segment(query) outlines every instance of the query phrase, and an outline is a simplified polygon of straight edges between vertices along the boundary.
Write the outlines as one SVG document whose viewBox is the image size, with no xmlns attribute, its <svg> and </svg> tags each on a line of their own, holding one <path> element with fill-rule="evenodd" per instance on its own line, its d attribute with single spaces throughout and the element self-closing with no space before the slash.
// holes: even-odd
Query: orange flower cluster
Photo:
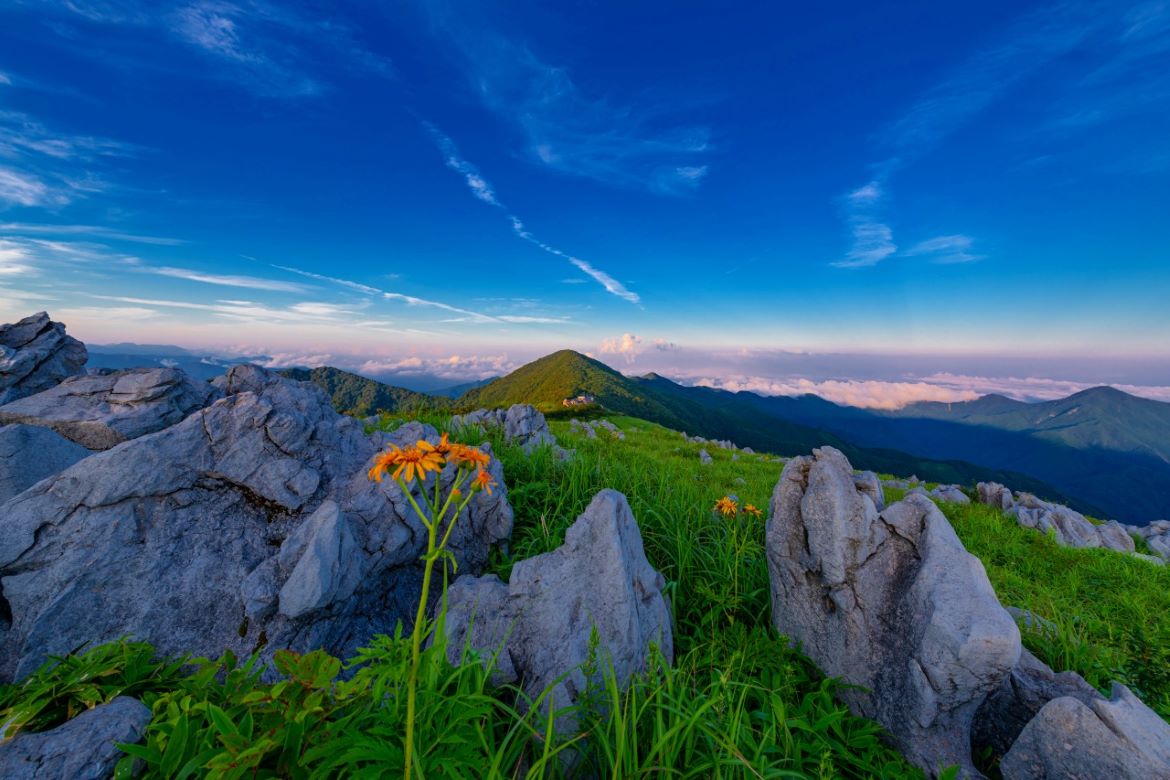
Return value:
<svg viewBox="0 0 1170 780">
<path fill-rule="evenodd" d="M 763 512 L 753 504 L 746 504 L 740 507 L 737 501 L 729 496 L 725 496 L 716 501 L 713 510 L 724 517 L 731 518 L 741 514 L 750 515 L 758 519 L 763 517 Z"/>
<path fill-rule="evenodd" d="M 491 461 L 491 457 L 477 448 L 449 441 L 448 434 L 444 433 L 437 446 L 421 439 L 413 446 L 404 449 L 392 444 L 390 449 L 376 456 L 374 464 L 367 474 L 370 479 L 380 482 L 392 468 L 391 478 L 398 482 L 401 477 L 406 484 L 416 479 L 425 483 L 429 472 L 441 472 L 446 463 L 453 463 L 462 468 L 476 468 L 477 473 L 472 483 L 472 490 L 485 490 L 491 496 L 491 488 L 496 485 L 487 469 Z"/>
</svg>

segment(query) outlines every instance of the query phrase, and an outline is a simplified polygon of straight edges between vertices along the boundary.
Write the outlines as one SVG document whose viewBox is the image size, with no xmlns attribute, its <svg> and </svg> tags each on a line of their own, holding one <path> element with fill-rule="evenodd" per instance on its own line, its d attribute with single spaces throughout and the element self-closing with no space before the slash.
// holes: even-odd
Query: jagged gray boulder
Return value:
<svg viewBox="0 0 1170 780">
<path fill-rule="evenodd" d="M 87 642 L 101 643 L 126 635 L 152 642 L 161 654 L 217 656 L 228 649 L 243 657 L 259 649 L 266 661 L 276 647 L 304 651 L 317 647 L 345 656 L 379 633 L 392 633 L 398 620 L 411 623 L 422 572 L 418 562 L 427 535 L 404 494 L 391 479 L 376 484 L 366 477 L 375 454 L 391 442 L 406 446 L 421 438 L 438 442 L 435 429 L 412 422 L 389 434 L 364 435 L 361 422 L 337 414 L 321 389 L 250 366 L 234 366 L 220 384 L 226 397 L 171 427 L 90 456 L 0 505 L 0 587 L 9 620 L 0 622 L 0 679 L 15 679 L 33 670 L 50 654 L 63 654 Z M 492 547 L 508 539 L 513 521 L 498 461 L 492 459 L 491 472 L 499 484 L 493 495 L 477 493 L 456 526 L 450 543 L 461 572 L 480 572 Z M 454 465 L 440 476 L 446 485 L 455 477 Z"/>
<path fill-rule="evenodd" d="M 141 739 L 151 719 L 151 710 L 135 698 L 117 697 L 108 703 L 86 711 L 50 731 L 38 733 L 21 733 L 0 744 L 0 776 L 8 780 L 106 780 L 113 776 L 115 766 L 125 754 L 116 747 L 120 743 L 136 743 Z"/>
<path fill-rule="evenodd" d="M 21 425 L 7 425 L 0 427 L 0 503 L 6 501 L 42 479 L 60 472 L 90 454 L 89 450 L 65 439 L 51 430 L 37 426 Z"/>
<path fill-rule="evenodd" d="M 1092 548 L 1105 547 L 1119 551 L 1132 553 L 1135 549 L 1134 541 L 1119 524 L 1113 522 L 1103 525 L 1095 525 L 1081 514 L 1065 506 L 1045 501 L 1031 494 L 1019 493 L 1015 505 L 1007 511 L 1021 526 L 1034 529 L 1043 533 L 1054 532 L 1057 542 L 1063 546 L 1078 548 Z"/>
<path fill-rule="evenodd" d="M 1139 700 L 1123 685 L 1115 683 L 1109 700 L 1097 696 L 1088 702 L 1069 696 L 1054 699 L 1046 704 L 1024 728 L 1000 763 L 1000 769 L 1005 780 L 1084 779 L 1144 780 L 1148 778 L 1170 778 L 1170 726 Z"/>
<path fill-rule="evenodd" d="M 699 460 L 702 465 L 710 465 L 713 461 L 713 459 L 706 449 L 701 449 L 699 452 Z"/>
<path fill-rule="evenodd" d="M 83 343 L 65 334 L 63 323 L 51 321 L 47 313 L 39 312 L 16 323 L 0 325 L 0 405 L 46 390 L 68 377 L 80 374 L 89 355 Z"/>
<path fill-rule="evenodd" d="M 195 381 L 182 371 L 171 368 L 146 368 L 121 371 L 108 374 L 71 377 L 42 392 L 0 406 L 0 424 L 29 424 L 50 428 L 66 438 L 91 450 L 106 450 L 128 440 L 169 427 L 217 398 L 220 393 L 208 383 Z"/>
<path fill-rule="evenodd" d="M 1001 484 L 993 482 L 981 482 L 976 485 L 979 503 L 995 507 L 1002 510 L 1007 510 L 1012 508 L 1015 502 L 1011 490 Z"/>
<path fill-rule="evenodd" d="M 877 475 L 871 471 L 862 471 L 854 474 L 854 484 L 858 491 L 870 497 L 876 509 L 880 511 L 885 508 L 885 500 L 883 487 L 881 482 Z"/>
<path fill-rule="evenodd" d="M 841 696 L 856 713 L 882 722 L 905 757 L 930 773 L 956 763 L 968 775 L 977 774 L 971 761 L 970 732 L 974 714 L 986 696 L 997 689 L 1015 665 L 1021 653 L 1019 629 L 998 602 L 981 563 L 964 549 L 945 517 L 927 497 L 911 496 L 878 513 L 871 499 L 856 488 L 852 469 L 842 452 L 824 447 L 788 462 L 774 491 L 766 536 L 774 626 L 799 645 L 825 673 L 861 687 L 843 691 Z"/>
<path fill-rule="evenodd" d="M 601 490 L 565 534 L 565 544 L 553 551 L 515 563 L 507 585 L 491 574 L 483 577 L 461 576 L 448 590 L 447 636 L 449 657 L 458 663 L 466 643 L 485 658 L 498 656 L 494 671 L 497 682 L 521 682 L 527 694 L 534 696 L 563 675 L 568 675 L 555 685 L 552 706 L 555 710 L 575 702 L 589 683 L 581 666 L 588 660 L 591 633 L 596 627 L 601 649 L 608 655 L 619 683 L 624 685 L 632 675 L 646 668 L 650 644 L 656 645 L 669 663 L 674 655 L 669 606 L 663 593 L 664 579 L 647 561 L 638 527 L 625 497 L 614 490 Z"/>
<path fill-rule="evenodd" d="M 1056 673 L 1025 648 L 1016 666 L 995 692 L 988 696 L 977 712 L 973 730 L 973 744 L 983 748 L 990 748 L 995 756 L 1003 756 L 1011 747 L 1025 727 L 1048 702 L 1063 697 L 1071 697 L 1087 704 L 1101 695 L 1077 673 L 1069 672 Z M 1047 621 L 1038 625 L 1041 630 L 1051 631 Z M 1035 618 L 1024 610 L 1016 610 Z"/>
<path fill-rule="evenodd" d="M 970 499 L 958 485 L 939 485 L 928 493 L 929 496 L 939 501 L 950 503 L 963 504 L 970 504 Z"/>
<path fill-rule="evenodd" d="M 1156 520 L 1145 526 L 1138 527 L 1134 526 L 1128 527 L 1127 531 L 1143 538 L 1154 555 L 1159 557 L 1163 562 L 1170 561 L 1170 520 Z"/>
<path fill-rule="evenodd" d="M 569 456 L 569 452 L 557 447 L 555 436 L 550 432 L 544 415 L 531 404 L 516 404 L 507 409 L 481 409 L 461 415 L 452 416 L 450 427 L 457 431 L 462 428 L 481 427 L 498 427 L 503 429 L 506 441 L 517 443 L 527 451 L 540 446 L 552 446 L 558 459 Z"/>
</svg>

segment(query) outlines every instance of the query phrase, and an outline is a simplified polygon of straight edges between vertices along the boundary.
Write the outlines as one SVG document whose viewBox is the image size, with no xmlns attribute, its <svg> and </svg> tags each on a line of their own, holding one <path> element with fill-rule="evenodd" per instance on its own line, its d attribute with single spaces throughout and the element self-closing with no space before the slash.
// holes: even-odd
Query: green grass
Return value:
<svg viewBox="0 0 1170 780">
<path fill-rule="evenodd" d="M 559 735 L 515 687 L 493 688 L 481 664 L 447 665 L 441 646 L 427 651 L 420 694 L 422 765 L 429 776 L 459 776 L 515 777 L 525 765 L 533 778 L 559 776 L 569 768 L 608 777 L 778 778 L 789 777 L 922 777 L 883 742 L 877 724 L 853 716 L 834 698 L 837 686 L 771 629 L 763 519 L 714 517 L 714 500 L 730 493 L 765 510 L 782 467 L 768 458 L 707 447 L 715 462 L 702 467 L 696 446 L 677 433 L 639 419 L 610 417 L 627 435 L 623 442 L 600 431 L 597 440 L 570 432 L 567 420 L 550 421 L 561 445 L 577 450 L 574 458 L 558 462 L 547 448 L 528 455 L 487 433 L 503 465 L 516 521 L 509 555 L 494 558 L 490 568 L 505 579 L 515 561 L 555 549 L 598 490 L 609 487 L 626 494 L 642 531 L 647 557 L 665 576 L 674 619 L 675 655 L 673 666 L 653 658 L 649 670 L 622 692 L 600 663 L 601 684 L 589 690 L 577 714 L 584 735 Z M 194 672 L 149 659 L 149 647 L 113 645 L 44 670 L 19 687 L 0 688 L 0 723 L 18 715 L 29 729 L 48 727 L 125 689 L 141 697 L 156 713 L 145 745 L 136 751 L 151 777 L 180 777 L 184 766 L 220 777 L 329 777 L 374 775 L 401 762 L 400 689 L 408 651 L 402 639 L 381 638 L 357 659 L 347 680 L 338 662 L 320 653 L 282 657 L 282 679 L 262 682 L 252 667 L 229 658 L 200 663 Z M 1126 683 L 1165 718 L 1170 711 L 1170 571 L 1105 550 L 1067 550 L 986 506 L 941 505 L 968 548 L 982 559 L 1003 603 L 1028 609 L 1058 625 L 1056 635 L 1027 632 L 1024 643 L 1057 670 L 1074 669 L 1102 689 L 1114 678 Z M 445 427 L 450 417 L 438 412 L 426 421 Z M 400 421 L 386 417 L 380 425 L 390 429 Z"/>
<path fill-rule="evenodd" d="M 1159 567 L 1133 557 L 1102 549 L 1075 549 L 1058 546 L 1054 538 L 1020 526 L 1011 518 L 988 506 L 939 504 L 969 551 L 981 559 L 1003 605 L 1019 606 L 1055 623 L 1060 631 L 1054 636 L 1032 631 L 1024 632 L 1024 644 L 1056 670 L 1074 670 L 1105 693 L 1113 679 L 1124 683 L 1165 719 L 1170 719 L 1170 567 Z"/>
</svg>

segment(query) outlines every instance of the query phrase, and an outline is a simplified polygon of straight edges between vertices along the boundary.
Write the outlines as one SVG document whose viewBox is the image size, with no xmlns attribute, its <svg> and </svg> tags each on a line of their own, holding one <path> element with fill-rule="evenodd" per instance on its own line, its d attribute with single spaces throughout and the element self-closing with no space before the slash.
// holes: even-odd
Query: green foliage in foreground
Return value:
<svg viewBox="0 0 1170 780">
<path fill-rule="evenodd" d="M 834 698 L 838 687 L 772 631 L 762 520 L 715 518 L 710 507 L 726 493 L 765 509 L 782 466 L 765 458 L 712 450 L 713 465 L 699 466 L 697 445 L 646 421 L 616 417 L 627 439 L 571 435 L 566 421 L 551 423 L 563 446 L 577 448 L 576 457 L 559 463 L 548 450 L 526 455 L 488 434 L 504 466 L 516 521 L 510 557 L 499 557 L 492 568 L 506 578 L 513 561 L 554 549 L 599 488 L 611 487 L 627 494 L 643 534 L 648 559 L 666 576 L 674 617 L 675 663 L 670 667 L 658 660 L 623 693 L 599 663 L 599 677 L 576 715 L 584 734 L 556 734 L 549 712 L 564 702 L 529 702 L 515 687 L 493 687 L 488 669 L 476 662 L 450 667 L 441 646 L 425 650 L 419 689 L 421 769 L 426 777 L 551 777 L 573 768 L 607 777 L 781 778 L 786 777 L 922 777 L 882 742 L 876 723 L 854 717 Z M 263 681 L 254 666 L 229 657 L 182 667 L 154 660 L 148 646 L 125 643 L 105 646 L 38 672 L 23 684 L 0 689 L 0 720 L 31 731 L 51 727 L 80 710 L 125 693 L 141 697 L 156 713 L 144 745 L 126 748 L 146 763 L 149 777 L 393 777 L 401 774 L 403 698 L 399 695 L 409 669 L 409 640 L 382 637 L 343 667 L 323 653 L 279 656 L 279 680 Z M 1164 716 L 1170 715 L 1170 571 L 1104 550 L 1068 550 L 984 506 L 943 506 L 966 546 L 983 559 L 1001 600 L 1056 622 L 1056 633 L 1026 632 L 1026 644 L 1056 669 L 1075 669 L 1100 688 L 1119 678 Z"/>
</svg>

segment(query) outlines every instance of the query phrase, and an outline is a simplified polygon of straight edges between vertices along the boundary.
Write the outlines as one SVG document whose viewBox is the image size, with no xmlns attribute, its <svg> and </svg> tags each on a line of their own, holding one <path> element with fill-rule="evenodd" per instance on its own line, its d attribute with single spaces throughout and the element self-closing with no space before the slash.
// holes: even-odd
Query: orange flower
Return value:
<svg viewBox="0 0 1170 780">
<path fill-rule="evenodd" d="M 395 454 L 391 451 L 385 451 L 377 455 L 373 466 L 368 472 L 368 478 L 377 482 L 381 482 L 384 475 L 391 465 L 395 465 Z"/>
<path fill-rule="evenodd" d="M 448 441 L 448 433 L 443 433 L 440 440 L 439 444 L 435 446 L 435 450 L 441 455 L 445 457 L 449 455 L 457 445 L 453 444 Z"/>
<path fill-rule="evenodd" d="M 403 449 L 391 444 L 392 449 L 378 455 L 368 474 L 370 478 L 380 482 L 383 476 L 390 467 L 396 467 L 392 475 L 393 479 L 397 480 L 405 473 L 406 482 L 414 481 L 415 477 L 425 482 L 427 471 L 440 472 L 445 462 L 433 446 L 424 441 L 419 441 L 416 446 Z"/>
<path fill-rule="evenodd" d="M 763 518 L 763 512 L 752 504 L 747 504 L 743 507 L 743 511 L 745 514 L 749 514 L 757 518 Z"/>
<path fill-rule="evenodd" d="M 738 503 L 727 495 L 715 502 L 714 510 L 726 517 L 731 517 L 736 515 L 738 511 Z"/>
<path fill-rule="evenodd" d="M 476 448 L 460 444 L 452 444 L 449 457 L 451 461 L 462 465 L 475 466 L 481 470 L 485 468 L 490 464 L 491 458 L 489 455 Z"/>
<path fill-rule="evenodd" d="M 472 484 L 473 489 L 486 491 L 488 495 L 492 495 L 492 487 L 496 485 L 491 475 L 485 470 L 480 468 Z"/>
</svg>

